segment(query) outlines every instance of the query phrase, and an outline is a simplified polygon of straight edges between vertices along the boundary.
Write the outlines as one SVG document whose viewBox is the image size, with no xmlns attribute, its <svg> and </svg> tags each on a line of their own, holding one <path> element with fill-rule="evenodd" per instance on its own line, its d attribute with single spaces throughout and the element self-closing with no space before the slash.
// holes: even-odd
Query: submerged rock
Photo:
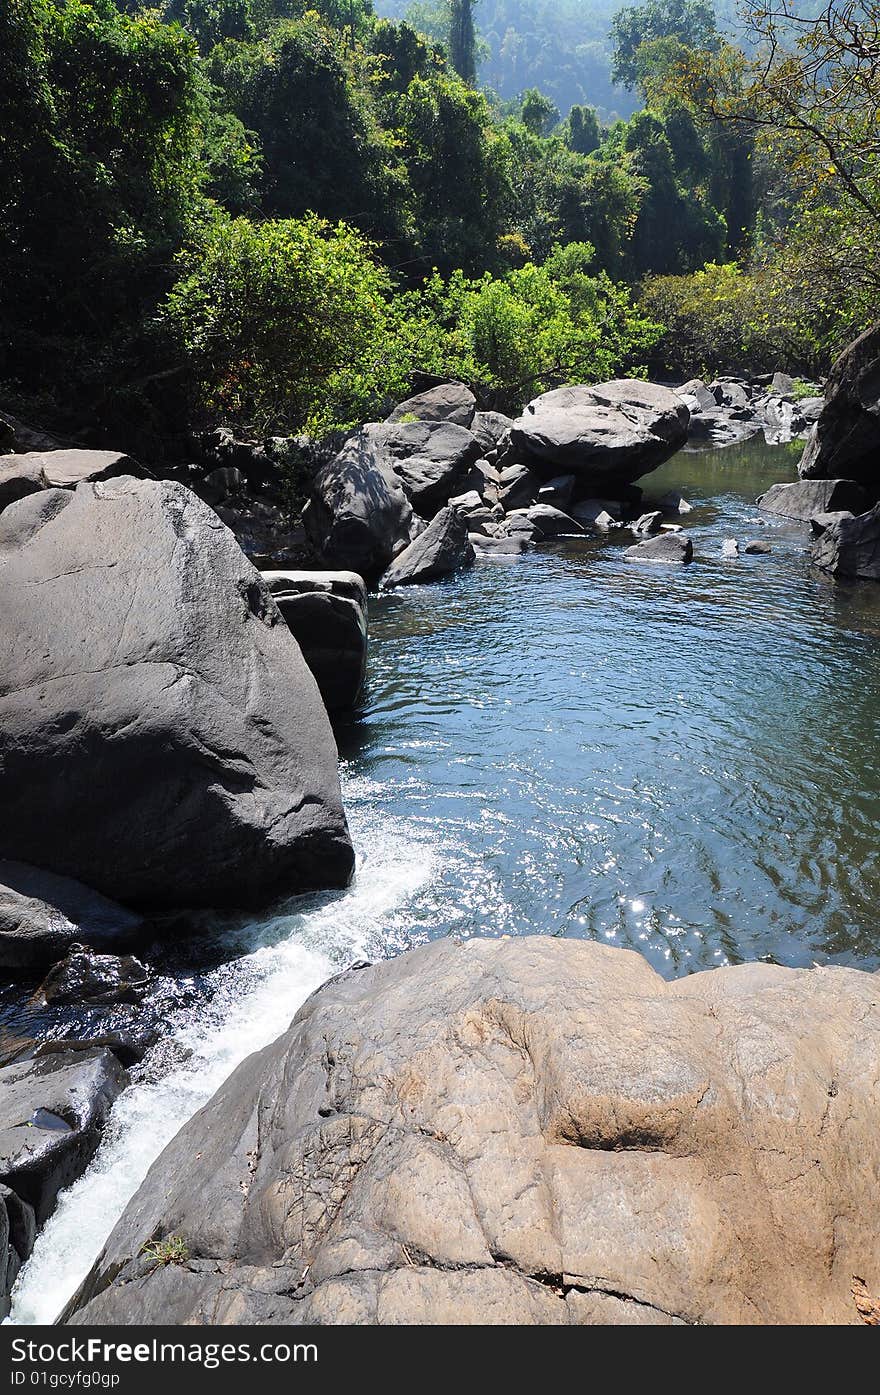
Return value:
<svg viewBox="0 0 880 1395">
<path fill-rule="evenodd" d="M 427 583 L 472 564 L 475 558 L 474 548 L 468 537 L 467 521 L 453 508 L 445 508 L 439 512 L 422 534 L 399 555 L 383 577 L 381 583 L 383 590 L 406 584 Z"/>
<path fill-rule="evenodd" d="M 84 941 L 96 949 L 118 949 L 133 944 L 144 925 L 140 917 L 70 878 L 57 876 L 26 864 L 0 859 L 0 968 L 16 971 L 42 969 L 59 960 L 75 942 Z"/>
<path fill-rule="evenodd" d="M 687 441 L 689 412 L 683 401 L 669 389 L 639 380 L 617 380 L 593 386 L 565 387 L 547 393 L 530 402 L 511 430 L 511 444 L 526 455 L 577 475 L 579 479 L 626 484 L 657 468 Z"/>
<path fill-rule="evenodd" d="M 750 555 L 765 555 L 772 553 L 772 547 L 770 543 L 762 539 L 748 541 L 745 545 L 744 552 Z"/>
<path fill-rule="evenodd" d="M 834 574 L 876 580 L 880 580 L 880 504 L 871 510 L 857 516 L 839 519 L 828 526 L 813 544 L 812 556 L 816 565 Z"/>
<path fill-rule="evenodd" d="M 5 659 L 0 681 L 0 845 L 9 855 L 79 879 L 123 903 L 139 906 L 216 906 L 265 902 L 281 892 L 346 884 L 354 859 L 342 808 L 335 742 L 315 681 L 263 583 L 217 516 L 182 485 L 124 478 L 68 491 L 52 490 L 20 500 L 0 515 L 0 633 Z"/>
<path fill-rule="evenodd" d="M 143 963 L 132 955 L 121 956 L 95 953 L 83 945 L 74 944 L 65 958 L 55 965 L 36 991 L 36 1001 L 55 1006 L 75 1004 L 89 1005 L 136 1004 L 142 1000 L 149 981 L 149 972 Z"/>
<path fill-rule="evenodd" d="M 244 1062 L 166 1148 L 116 1226 L 67 1316 L 75 1323 L 594 1324 L 860 1324 L 852 1293 L 853 1274 L 880 1291 L 880 1219 L 875 1202 L 878 1149 L 875 1082 L 865 1063 L 880 1056 L 880 977 L 846 968 L 791 970 L 761 963 L 709 970 L 666 983 L 639 954 L 591 943 L 532 936 L 506 941 L 438 942 L 335 979 L 307 1000 L 284 1037 Z M 158 1237 L 175 1237 L 194 1258 L 161 1266 L 144 1264 L 142 1246 Z"/>
<path fill-rule="evenodd" d="M 359 701 L 365 680 L 368 639 L 367 594 L 363 579 L 352 572 L 273 571 L 261 573 L 284 619 L 297 641 L 330 712 L 350 711 Z"/>
<path fill-rule="evenodd" d="M 841 510 L 860 511 L 866 502 L 866 497 L 861 487 L 851 479 L 818 479 L 775 484 L 764 494 L 758 497 L 757 504 L 764 510 L 807 522 L 813 516 Z"/>
</svg>

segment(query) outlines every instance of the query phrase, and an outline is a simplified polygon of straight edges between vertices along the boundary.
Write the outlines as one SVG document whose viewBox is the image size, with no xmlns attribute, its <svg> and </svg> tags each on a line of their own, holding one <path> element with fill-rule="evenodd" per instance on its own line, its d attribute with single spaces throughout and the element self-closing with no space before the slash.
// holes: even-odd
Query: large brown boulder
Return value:
<svg viewBox="0 0 880 1395">
<path fill-rule="evenodd" d="M 802 478 L 846 478 L 858 481 L 868 489 L 872 499 L 880 498 L 880 323 L 866 331 L 843 352 L 833 366 L 825 388 L 825 404 L 808 440 L 798 468 Z"/>
<path fill-rule="evenodd" d="M 682 399 L 668 388 L 639 380 L 624 379 L 600 384 L 567 387 L 548 392 L 530 402 L 511 428 L 511 445 L 523 456 L 574 474 L 590 483 L 624 485 L 655 469 L 687 442 L 689 411 Z"/>
<path fill-rule="evenodd" d="M 76 879 L 126 905 L 166 907 L 264 903 L 281 892 L 346 884 L 354 861 L 341 802 L 335 742 L 315 681 L 263 581 L 213 511 L 180 484 L 125 478 L 34 494 L 9 506 L 0 517 L 0 648 L 0 847 L 6 856 Z"/>
<path fill-rule="evenodd" d="M 793 970 L 762 964 L 712 970 L 667 983 L 637 954 L 591 943 L 532 937 L 508 941 L 439 942 L 333 980 L 308 1000 L 280 1040 L 245 1061 L 163 1152 L 115 1228 L 72 1308 L 75 1323 L 329 1323 L 698 1324 L 860 1323 L 852 1291 L 856 1276 L 876 1296 L 880 1290 L 880 1230 L 876 1063 L 880 1057 L 880 978 L 840 968 Z M 181 1262 L 160 1265 L 142 1254 L 146 1242 L 171 1238 Z"/>
</svg>

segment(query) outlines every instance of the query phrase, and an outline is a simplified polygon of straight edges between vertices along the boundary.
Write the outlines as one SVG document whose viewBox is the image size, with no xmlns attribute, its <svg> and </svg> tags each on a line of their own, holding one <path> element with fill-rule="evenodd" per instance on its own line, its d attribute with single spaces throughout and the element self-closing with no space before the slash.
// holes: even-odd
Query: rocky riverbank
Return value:
<svg viewBox="0 0 880 1395">
<path fill-rule="evenodd" d="M 760 964 L 713 970 L 667 984 L 635 953 L 539 937 L 516 941 L 440 942 L 332 980 L 307 1001 L 282 1039 L 246 1061 L 166 1149 L 131 1202 L 66 1316 L 75 1323 L 478 1323 L 549 1324 L 861 1323 L 863 1293 L 880 1293 L 880 1230 L 873 1198 L 879 1160 L 876 1130 L 876 1063 L 880 1056 L 880 986 L 874 974 L 839 969 L 787 970 Z"/>
<path fill-rule="evenodd" d="M 178 936 L 194 910 L 260 905 L 297 890 L 345 886 L 353 866 L 330 719 L 357 706 L 367 666 L 367 584 L 387 590 L 443 577 L 484 557 L 516 555 L 561 537 L 595 534 L 623 546 L 626 561 L 650 566 L 694 561 L 686 499 L 668 494 L 646 511 L 636 483 L 688 443 L 732 444 L 760 431 L 768 441 L 810 433 L 797 482 L 775 486 L 760 497 L 761 508 L 810 524 L 816 563 L 838 573 L 880 577 L 880 508 L 871 452 L 877 407 L 873 392 L 878 330 L 870 332 L 834 368 L 823 408 L 789 381 L 693 380 L 677 389 L 631 380 L 556 390 L 533 400 L 516 420 L 483 411 L 463 384 L 442 384 L 400 404 L 385 422 L 367 424 L 323 456 L 308 442 L 243 443 L 220 431 L 203 444 L 203 459 L 166 480 L 123 453 L 80 449 L 7 421 L 0 471 L 0 636 L 6 654 L 0 704 L 0 965 L 33 981 L 34 1001 L 120 1008 L 109 1028 L 76 1041 L 4 1040 L 0 1065 L 6 1097 L 0 1125 L 0 1306 L 59 1192 L 88 1165 L 113 1102 L 154 1037 L 148 941 Z M 303 527 L 290 522 L 279 464 L 295 448 L 309 485 Z M 554 1300 L 585 1289 L 529 1271 L 519 1277 L 554 1290 Z M 624 1285 L 621 1298 L 693 1321 L 739 1319 L 696 1316 L 632 1296 Z M 383 1321 L 377 1279 L 363 1319 Z M 767 554 L 769 543 L 752 538 L 744 552 Z M 740 543 L 729 538 L 723 556 L 736 558 Z"/>
</svg>

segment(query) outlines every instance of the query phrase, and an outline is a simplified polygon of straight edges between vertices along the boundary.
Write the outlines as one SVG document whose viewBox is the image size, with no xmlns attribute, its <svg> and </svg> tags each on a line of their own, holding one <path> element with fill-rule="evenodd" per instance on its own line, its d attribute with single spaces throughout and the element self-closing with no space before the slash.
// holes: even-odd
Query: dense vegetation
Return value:
<svg viewBox="0 0 880 1395">
<path fill-rule="evenodd" d="M 0 23 L 0 399 L 32 418 L 67 429 L 154 443 L 220 416 L 260 430 L 323 430 L 364 418 L 429 375 L 456 375 L 473 383 L 487 403 L 511 407 L 555 382 L 646 370 L 691 373 L 705 367 L 822 371 L 841 342 L 875 312 L 880 198 L 873 128 L 878 60 L 877 0 L 846 4 L 849 30 L 827 17 L 791 25 L 756 0 L 746 51 L 723 38 L 706 0 L 654 0 L 605 19 L 606 67 L 632 95 L 633 115 L 600 121 L 588 89 L 525 88 L 507 102 L 475 85 L 474 72 L 485 75 L 488 1 L 476 27 L 472 0 L 452 0 L 444 12 L 410 9 L 415 26 L 378 18 L 363 0 L 166 0 L 159 8 L 125 0 L 6 0 Z"/>
</svg>

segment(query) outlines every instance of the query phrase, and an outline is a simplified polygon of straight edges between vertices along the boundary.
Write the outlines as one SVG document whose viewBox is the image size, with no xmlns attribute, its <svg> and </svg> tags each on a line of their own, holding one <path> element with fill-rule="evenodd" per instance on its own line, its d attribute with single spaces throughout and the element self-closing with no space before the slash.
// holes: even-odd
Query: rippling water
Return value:
<svg viewBox="0 0 880 1395">
<path fill-rule="evenodd" d="M 86 1269 L 159 1148 L 245 1054 L 277 1036 L 311 987 L 353 959 L 390 954 L 435 936 L 543 933 L 594 938 L 639 949 L 666 976 L 750 958 L 803 966 L 817 960 L 880 967 L 880 774 L 874 757 L 880 713 L 880 585 L 836 583 L 811 569 L 805 550 L 806 527 L 759 513 L 752 501 L 770 482 L 795 476 L 796 452 L 751 445 L 722 452 L 683 454 L 644 481 L 645 505 L 676 487 L 696 506 L 684 520 L 697 554 L 692 567 L 633 566 L 621 560 L 630 537 L 562 542 L 517 560 L 496 559 L 434 586 L 407 589 L 371 603 L 370 689 L 362 713 L 339 732 L 346 801 L 359 854 L 358 879 L 348 893 L 297 904 L 260 922 L 215 927 L 209 960 L 196 971 L 184 952 L 166 964 L 167 1038 L 117 1105 L 104 1145 L 90 1171 L 62 1199 L 20 1281 L 14 1317 L 19 1321 L 51 1320 Z M 721 557 L 722 541 L 770 540 L 770 556 Z"/>
</svg>

